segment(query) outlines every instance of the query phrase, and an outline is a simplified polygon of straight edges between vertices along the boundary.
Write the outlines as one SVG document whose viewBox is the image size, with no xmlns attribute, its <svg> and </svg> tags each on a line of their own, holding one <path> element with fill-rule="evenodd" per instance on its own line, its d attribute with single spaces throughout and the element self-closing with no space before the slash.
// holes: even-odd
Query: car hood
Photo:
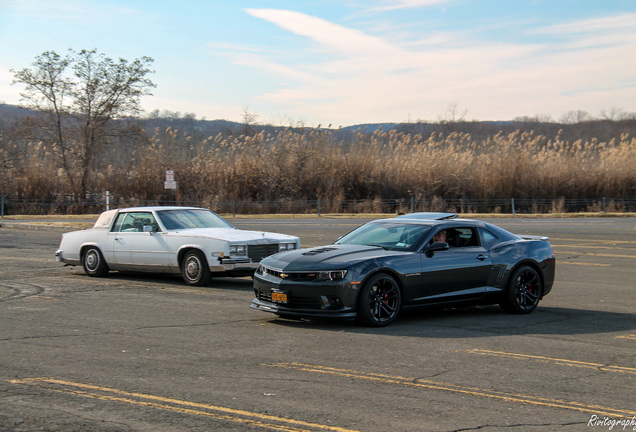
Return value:
<svg viewBox="0 0 636 432">
<path fill-rule="evenodd" d="M 262 261 L 262 264 L 274 268 L 286 271 L 296 271 L 332 269 L 343 269 L 360 261 L 399 254 L 403 254 L 403 252 L 388 251 L 380 247 L 374 246 L 339 244 L 323 246 L 279 253 L 271 256 Z"/>
<path fill-rule="evenodd" d="M 291 242 L 296 241 L 297 237 L 284 234 L 266 232 L 242 230 L 231 228 L 196 228 L 173 231 L 169 231 L 170 235 L 185 237 L 204 238 L 223 240 L 231 242 L 274 242 L 287 241 Z"/>
</svg>

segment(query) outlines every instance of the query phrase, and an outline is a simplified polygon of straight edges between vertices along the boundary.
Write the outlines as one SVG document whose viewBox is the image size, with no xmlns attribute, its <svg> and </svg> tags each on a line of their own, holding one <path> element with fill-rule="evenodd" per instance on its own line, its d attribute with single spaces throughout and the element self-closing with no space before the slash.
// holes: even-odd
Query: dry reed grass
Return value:
<svg viewBox="0 0 636 432">
<path fill-rule="evenodd" d="M 636 193 L 636 139 L 626 135 L 609 142 L 590 140 L 565 141 L 560 134 L 552 138 L 528 132 L 500 133 L 479 141 L 464 133 L 423 135 L 379 130 L 371 134 L 358 132 L 350 142 L 338 141 L 330 131 L 312 130 L 299 132 L 285 131 L 274 134 L 261 133 L 254 136 L 217 136 L 198 140 L 169 127 L 141 140 L 134 151 L 123 152 L 117 160 L 106 166 L 95 166 L 90 186 L 96 192 L 108 190 L 114 195 L 141 202 L 168 199 L 163 184 L 166 169 L 174 169 L 181 200 L 212 206 L 221 201 L 280 201 L 282 210 L 293 212 L 299 209 L 285 208 L 285 201 L 322 199 L 326 201 L 412 197 L 430 202 L 432 210 L 443 210 L 443 199 L 540 198 L 563 198 L 634 197 Z M 40 143 L 16 143 L 3 141 L 0 150 L 0 167 L 3 172 L 2 194 L 30 198 L 55 198 L 71 192 L 68 177 L 58 167 L 55 150 Z M 554 212 L 563 210 L 557 199 L 553 205 Z M 324 208 L 325 212 L 339 211 L 335 208 Z"/>
</svg>

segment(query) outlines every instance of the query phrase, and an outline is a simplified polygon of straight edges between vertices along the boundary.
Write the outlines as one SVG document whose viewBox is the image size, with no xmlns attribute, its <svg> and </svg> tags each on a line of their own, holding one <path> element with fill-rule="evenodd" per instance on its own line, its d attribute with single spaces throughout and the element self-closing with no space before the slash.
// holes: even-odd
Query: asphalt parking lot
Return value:
<svg viewBox="0 0 636 432">
<path fill-rule="evenodd" d="M 636 430 L 636 283 L 636 218 L 538 219 L 516 218 L 488 220 L 518 234 L 549 235 L 557 257 L 557 276 L 554 287 L 535 312 L 526 316 L 503 315 L 497 306 L 410 312 L 387 328 L 365 328 L 351 321 L 289 321 L 249 308 L 252 298 L 251 279 L 216 279 L 206 288 L 188 287 L 179 278 L 115 273 L 100 279 L 86 277 L 81 268 L 60 266 L 53 258 L 62 231 L 0 227 L 0 431 L 441 431 L 527 431 Z M 238 219 L 230 221 L 240 228 L 299 234 L 304 247 L 327 244 L 366 221 L 362 219 Z"/>
</svg>

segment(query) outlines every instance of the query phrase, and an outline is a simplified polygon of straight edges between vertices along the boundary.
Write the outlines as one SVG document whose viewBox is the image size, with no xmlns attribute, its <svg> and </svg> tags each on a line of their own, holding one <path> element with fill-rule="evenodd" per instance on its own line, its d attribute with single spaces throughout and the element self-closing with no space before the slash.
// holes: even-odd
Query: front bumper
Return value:
<svg viewBox="0 0 636 432">
<path fill-rule="evenodd" d="M 219 265 L 210 265 L 210 272 L 248 272 L 253 273 L 259 266 L 260 262 L 254 262 L 248 258 L 224 258 L 219 260 Z"/>
<path fill-rule="evenodd" d="M 262 301 L 256 298 L 251 303 L 250 307 L 256 309 L 266 312 L 270 312 L 278 315 L 285 316 L 310 317 L 331 318 L 354 318 L 356 315 L 356 311 L 349 308 L 333 309 L 299 309 L 287 307 L 271 302 Z"/>
<path fill-rule="evenodd" d="M 345 281 L 324 281 L 304 282 L 285 280 L 268 275 L 254 274 L 254 290 L 255 298 L 252 302 L 251 308 L 282 315 L 304 317 L 352 318 L 356 316 L 356 305 L 358 293 L 358 286 Z M 274 300 L 272 293 L 283 294 L 286 301 L 278 302 Z"/>
</svg>

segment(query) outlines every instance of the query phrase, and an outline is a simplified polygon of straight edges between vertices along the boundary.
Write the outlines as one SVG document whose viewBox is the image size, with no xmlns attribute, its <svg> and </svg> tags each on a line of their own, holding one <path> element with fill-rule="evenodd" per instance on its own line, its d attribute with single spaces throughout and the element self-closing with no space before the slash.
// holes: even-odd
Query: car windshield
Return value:
<svg viewBox="0 0 636 432">
<path fill-rule="evenodd" d="M 362 226 L 351 232 L 334 243 L 337 244 L 344 244 L 367 245 L 379 246 L 388 250 L 411 251 L 419 244 L 430 230 L 430 226 L 419 224 L 405 224 L 397 222 L 393 223 L 370 223 Z"/>
<path fill-rule="evenodd" d="M 164 210 L 156 212 L 167 230 L 177 230 L 197 228 L 234 228 L 233 226 L 211 211 L 202 209 L 177 209 L 173 210 Z"/>
</svg>

